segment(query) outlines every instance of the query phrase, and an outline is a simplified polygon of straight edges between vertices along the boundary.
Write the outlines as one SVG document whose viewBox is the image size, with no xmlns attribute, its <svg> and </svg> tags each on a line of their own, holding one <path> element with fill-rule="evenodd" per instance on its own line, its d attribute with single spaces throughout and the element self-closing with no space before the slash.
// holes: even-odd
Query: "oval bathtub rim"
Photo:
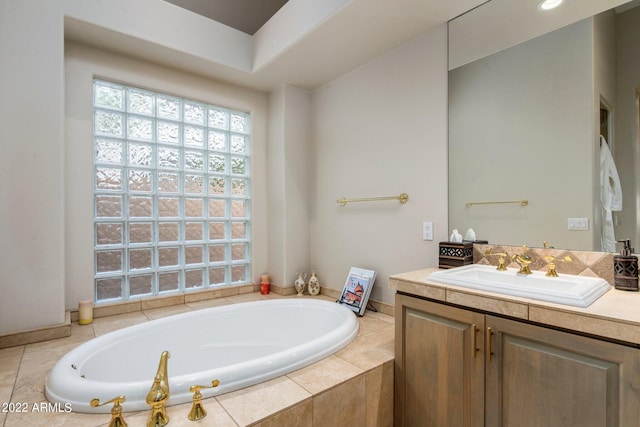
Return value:
<svg viewBox="0 0 640 427">
<path fill-rule="evenodd" d="M 244 379 L 238 383 L 222 384 L 215 389 L 202 389 L 204 399 L 270 380 L 317 362 L 335 353 L 345 347 L 355 339 L 359 331 L 359 322 L 355 313 L 342 305 L 328 300 L 305 298 L 279 298 L 277 299 L 252 301 L 235 303 L 199 309 L 147 321 L 112 331 L 81 343 L 63 356 L 50 372 L 45 384 L 45 395 L 48 401 L 66 403 L 70 401 L 56 392 L 57 387 L 51 385 L 58 381 L 66 385 L 84 387 L 91 381 L 80 377 L 78 372 L 70 366 L 79 354 L 85 353 L 87 349 L 91 350 L 85 357 L 101 350 L 101 344 L 113 345 L 133 331 L 143 331 L 170 323 L 178 317 L 188 318 L 201 316 L 209 312 L 217 312 L 224 313 L 240 309 L 249 309 L 253 306 L 274 305 L 297 306 L 301 307 L 317 305 L 334 310 L 348 320 L 333 331 L 287 349 L 241 363 L 223 366 L 224 369 L 242 369 L 242 365 L 258 365 L 276 356 L 299 351 L 303 346 L 320 341 L 327 340 L 329 335 L 343 335 L 340 339 L 318 352 L 301 359 L 296 359 L 297 353 L 285 358 L 290 360 L 289 364 L 267 373 Z M 86 413 L 109 413 L 110 408 L 106 407 L 90 408 L 87 401 L 96 396 L 87 397 L 86 402 L 72 402 L 73 412 Z M 198 374 L 220 370 L 218 368 L 170 377 L 170 384 L 177 385 L 188 382 L 193 385 L 192 377 Z M 188 391 L 180 393 L 172 391 L 167 406 L 190 402 L 192 397 Z M 123 403 L 123 412 L 130 412 L 148 409 L 146 402 L 135 401 Z M 120 394 L 126 394 L 127 390 L 141 386 L 149 388 L 153 379 L 149 380 L 130 382 Z M 95 382 L 104 386 L 105 382 Z M 348 333 L 343 332 L 350 329 Z M 114 396 L 104 398 L 109 399 Z"/>
</svg>

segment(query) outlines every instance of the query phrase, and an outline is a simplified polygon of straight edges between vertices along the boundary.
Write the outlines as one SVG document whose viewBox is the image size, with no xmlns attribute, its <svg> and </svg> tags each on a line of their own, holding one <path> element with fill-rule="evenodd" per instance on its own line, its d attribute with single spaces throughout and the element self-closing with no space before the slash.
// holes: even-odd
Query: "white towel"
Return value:
<svg viewBox="0 0 640 427">
<path fill-rule="evenodd" d="M 622 211 L 622 193 L 620 181 L 615 163 L 604 136 L 600 136 L 600 181 L 601 201 L 604 212 L 602 227 L 602 250 L 606 252 L 616 252 L 616 241 L 614 229 L 612 211 Z"/>
</svg>

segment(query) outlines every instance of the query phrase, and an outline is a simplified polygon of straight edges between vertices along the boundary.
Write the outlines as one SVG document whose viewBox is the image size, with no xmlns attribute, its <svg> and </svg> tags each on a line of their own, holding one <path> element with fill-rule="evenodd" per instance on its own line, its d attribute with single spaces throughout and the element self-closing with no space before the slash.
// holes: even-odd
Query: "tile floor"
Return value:
<svg viewBox="0 0 640 427">
<path fill-rule="evenodd" d="M 327 426 L 326 417 L 342 413 L 341 423 L 346 426 L 393 426 L 393 384 L 394 320 L 392 316 L 367 311 L 361 319 L 359 335 L 352 343 L 332 356 L 307 367 L 264 383 L 204 400 L 207 417 L 197 422 L 188 421 L 187 417 L 191 403 L 168 407 L 167 412 L 171 419 L 169 426 L 285 426 Z M 60 357 L 84 341 L 120 328 L 179 313 L 213 306 L 247 301 L 283 297 L 272 293 L 266 296 L 256 293 L 223 298 L 100 318 L 89 325 L 72 324 L 71 337 L 8 348 L 0 349 L 0 423 L 4 427 L 26 426 L 31 427 L 76 426 L 89 427 L 108 426 L 110 414 L 53 413 L 36 411 L 40 402 L 44 402 L 44 383 L 49 372 Z M 150 411 L 125 413 L 125 420 L 130 427 L 146 425 Z M 25 412 L 14 412 L 16 403 Z"/>
</svg>

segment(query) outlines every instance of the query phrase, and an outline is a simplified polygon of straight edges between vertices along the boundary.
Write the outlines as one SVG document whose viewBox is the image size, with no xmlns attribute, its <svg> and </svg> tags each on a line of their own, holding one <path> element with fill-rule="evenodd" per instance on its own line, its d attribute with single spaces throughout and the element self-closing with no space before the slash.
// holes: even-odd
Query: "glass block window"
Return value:
<svg viewBox="0 0 640 427">
<path fill-rule="evenodd" d="M 173 96 L 99 80 L 94 80 L 94 227 L 95 299 L 96 303 L 227 285 L 248 283 L 250 279 L 249 249 L 250 245 L 250 114 Z"/>
</svg>

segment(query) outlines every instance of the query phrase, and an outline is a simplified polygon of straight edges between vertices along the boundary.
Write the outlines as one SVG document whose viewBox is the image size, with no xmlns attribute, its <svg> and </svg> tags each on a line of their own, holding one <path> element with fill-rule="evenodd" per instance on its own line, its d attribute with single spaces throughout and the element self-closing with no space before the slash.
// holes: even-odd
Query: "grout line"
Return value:
<svg viewBox="0 0 640 427">
<path fill-rule="evenodd" d="M 8 402 L 12 402 L 16 387 L 23 361 L 26 348 L 26 344 L 25 344 L 21 346 L 22 350 L 20 356 L 20 360 L 18 364 L 18 367 L 16 371 L 12 386 L 11 393 L 9 397 Z M 3 423 L 3 427 L 5 427 L 10 414 L 12 413 L 8 412 L 5 416 Z"/>
</svg>

